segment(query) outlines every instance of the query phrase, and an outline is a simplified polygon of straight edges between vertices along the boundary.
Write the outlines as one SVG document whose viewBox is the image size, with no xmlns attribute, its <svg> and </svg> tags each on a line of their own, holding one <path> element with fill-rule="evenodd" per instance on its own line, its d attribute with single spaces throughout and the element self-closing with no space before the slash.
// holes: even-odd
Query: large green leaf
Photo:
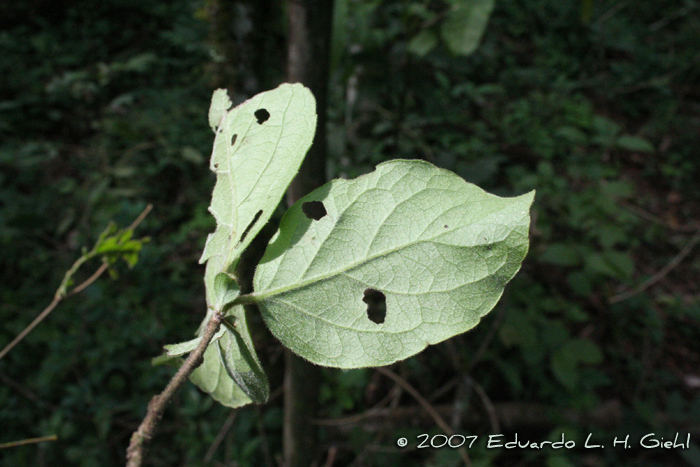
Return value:
<svg viewBox="0 0 700 467">
<path fill-rule="evenodd" d="M 346 368 L 387 365 L 415 354 L 426 347 L 472 328 L 498 301 L 506 284 L 519 269 L 528 248 L 529 210 L 535 192 L 512 198 L 502 198 L 489 194 L 452 173 L 422 161 L 395 160 L 378 165 L 374 172 L 350 181 L 334 180 L 299 201 L 286 213 L 255 274 L 253 296 L 273 334 L 294 352 L 317 364 Z M 385 316 L 379 306 L 367 307 L 372 298 L 381 305 L 382 293 L 385 300 Z"/>
<path fill-rule="evenodd" d="M 205 274 L 205 281 L 208 306 L 214 307 L 214 281 L 217 275 L 223 272 L 233 276 L 236 263 L 242 252 L 269 219 L 296 173 L 312 141 L 316 124 L 315 101 L 311 91 L 299 84 L 283 84 L 277 88 L 257 95 L 229 111 L 231 102 L 223 89 L 215 91 L 209 113 L 209 121 L 216 134 L 210 167 L 216 174 L 217 179 L 209 209 L 217 220 L 217 229 L 208 237 L 200 263 L 208 262 Z"/>
<path fill-rule="evenodd" d="M 448 0 L 451 5 L 451 10 L 442 24 L 441 31 L 442 37 L 445 42 L 452 53 L 459 55 L 468 55 L 474 52 L 478 46 L 485 30 L 495 4 L 495 0 Z"/>
</svg>

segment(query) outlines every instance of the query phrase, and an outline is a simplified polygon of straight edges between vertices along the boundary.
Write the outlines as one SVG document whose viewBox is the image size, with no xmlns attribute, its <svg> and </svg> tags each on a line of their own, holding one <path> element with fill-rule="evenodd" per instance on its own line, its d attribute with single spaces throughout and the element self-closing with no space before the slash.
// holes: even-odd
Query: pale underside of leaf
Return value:
<svg viewBox="0 0 700 467">
<path fill-rule="evenodd" d="M 269 219 L 298 170 L 313 139 L 316 122 L 315 101 L 311 91 L 299 84 L 284 84 L 273 90 L 261 93 L 231 110 L 231 102 L 225 90 L 216 90 L 213 95 L 208 117 L 210 125 L 216 134 L 210 167 L 216 174 L 216 181 L 209 209 L 217 221 L 216 231 L 209 235 L 200 262 L 206 262 L 205 279 L 207 314 L 198 332 L 200 336 L 214 312 L 228 310 L 225 324 L 204 352 L 204 362 L 191 376 L 192 381 L 216 400 L 229 407 L 237 407 L 253 402 L 264 402 L 269 394 L 269 384 L 255 352 L 246 323 L 243 307 L 228 306 L 240 294 L 234 271 L 240 255 Z M 182 354 L 192 350 L 199 341 L 195 340 L 169 347 L 167 351 Z"/>
<path fill-rule="evenodd" d="M 219 402 L 228 407 L 238 407 L 251 403 L 265 403 L 269 395 L 269 382 L 255 351 L 248 327 L 244 307 L 238 305 L 227 308 L 224 322 L 205 352 L 203 364 L 195 370 L 190 377 L 191 381 Z M 199 342 L 199 338 L 184 343 L 166 346 L 169 355 L 180 355 L 194 349 Z"/>
<path fill-rule="evenodd" d="M 502 198 L 489 194 L 452 173 L 425 162 L 396 160 L 379 165 L 374 172 L 350 181 L 335 180 L 302 199 L 286 213 L 256 272 L 254 283 L 256 299 L 266 322 L 275 336 L 296 353 L 317 364 L 346 368 L 387 365 L 415 354 L 426 347 L 472 328 L 498 301 L 506 284 L 519 269 L 528 247 L 529 211 L 535 192 L 512 198 Z M 368 289 L 382 292 L 386 301 L 386 317 L 380 324 L 369 318 L 363 296 Z M 303 204 L 312 201 L 322 201 L 327 214 L 318 220 L 308 219 L 303 212 Z"/>
<path fill-rule="evenodd" d="M 228 373 L 222 362 L 219 349 L 218 341 L 208 346 L 204 354 L 203 362 L 190 376 L 190 380 L 202 390 L 207 393 L 218 402 L 228 407 L 234 408 L 249 404 L 253 401 L 234 381 Z"/>
<path fill-rule="evenodd" d="M 297 171 L 312 141 L 316 124 L 315 101 L 311 92 L 300 84 L 283 84 L 276 89 L 259 94 L 231 110 L 226 110 L 230 102 L 222 89 L 214 93 L 209 114 L 210 124 L 217 129 L 210 167 L 216 174 L 216 181 L 209 209 L 216 218 L 218 228 L 208 237 L 200 263 L 208 262 L 205 274 L 208 306 L 214 306 L 213 286 L 215 277 L 222 272 L 234 274 L 237 261 L 243 251 L 269 219 Z"/>
</svg>

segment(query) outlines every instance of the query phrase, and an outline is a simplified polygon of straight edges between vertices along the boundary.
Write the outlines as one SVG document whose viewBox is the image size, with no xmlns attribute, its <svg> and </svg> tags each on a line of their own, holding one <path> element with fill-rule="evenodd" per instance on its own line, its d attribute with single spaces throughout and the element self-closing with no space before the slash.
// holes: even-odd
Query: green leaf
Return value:
<svg viewBox="0 0 700 467">
<path fill-rule="evenodd" d="M 240 294 L 240 288 L 235 280 L 226 273 L 218 273 L 214 281 L 214 296 L 215 298 L 213 306 L 215 310 L 222 310 L 227 305 L 233 302 Z"/>
<path fill-rule="evenodd" d="M 247 325 L 245 311 L 242 306 L 237 306 L 229 317 L 224 320 L 224 326 L 227 332 L 218 342 L 221 359 L 227 372 L 236 383 L 254 403 L 265 403 L 269 396 L 269 382 L 255 351 Z"/>
<path fill-rule="evenodd" d="M 541 262 L 562 266 L 575 266 L 581 263 L 581 258 L 578 249 L 573 246 L 561 243 L 553 243 L 544 251 L 540 257 Z"/>
<path fill-rule="evenodd" d="M 176 344 L 165 345 L 164 347 L 168 356 L 174 357 L 177 356 L 181 356 L 191 352 L 198 346 L 201 340 L 201 336 L 191 340 Z M 221 336 L 219 335 L 215 335 L 214 340 Z M 221 335 L 223 333 L 220 331 Z"/>
<path fill-rule="evenodd" d="M 408 45 L 408 50 L 418 56 L 423 57 L 433 49 L 436 45 L 438 40 L 436 34 L 430 29 L 424 29 L 411 40 Z"/>
<path fill-rule="evenodd" d="M 228 373 L 222 361 L 218 341 L 208 346 L 204 354 L 202 365 L 196 368 L 190 376 L 190 380 L 202 390 L 211 395 L 211 397 L 223 405 L 233 408 L 240 407 L 251 403 L 252 399 L 246 395 L 244 391 L 237 385 Z"/>
<path fill-rule="evenodd" d="M 315 101 L 311 91 L 299 84 L 284 84 L 273 90 L 259 94 L 231 110 L 231 102 L 225 90 L 218 90 L 213 93 L 208 119 L 216 134 L 210 167 L 217 177 L 209 209 L 217 220 L 217 229 L 208 237 L 200 263 L 206 262 L 205 281 L 208 312 L 199 330 L 199 336 L 214 311 L 222 311 L 238 297 L 240 291 L 234 274 L 239 256 L 269 219 L 298 170 L 313 139 L 316 124 Z M 226 323 L 227 332 L 216 336 L 205 352 L 204 362 L 191 376 L 192 381 L 222 404 L 232 407 L 237 407 L 252 402 L 264 402 L 269 394 L 269 385 L 253 348 L 242 307 L 234 307 Z"/>
<path fill-rule="evenodd" d="M 243 306 L 227 306 L 239 296 L 239 288 L 235 281 L 221 272 L 215 279 L 215 289 L 216 305 L 223 309 L 227 307 L 226 316 L 220 329 L 215 335 L 204 354 L 204 363 L 190 376 L 190 380 L 225 406 L 237 407 L 250 403 L 264 403 L 269 396 L 269 383 L 254 348 L 249 332 Z M 186 342 L 165 346 L 168 356 L 177 357 L 193 351 L 201 341 L 201 337 Z M 204 326 L 210 321 L 213 312 L 211 307 L 197 334 L 202 334 Z M 231 381 L 225 381 L 227 375 Z"/>
<path fill-rule="evenodd" d="M 239 305 L 234 307 L 228 312 L 221 329 L 217 333 L 205 352 L 203 364 L 196 369 L 190 377 L 191 381 L 223 405 L 234 408 L 251 403 L 265 403 L 269 396 L 269 382 L 254 349 L 247 325 L 244 307 Z M 199 338 L 192 341 L 165 347 L 169 355 L 176 355 L 193 350 L 199 342 Z"/>
<path fill-rule="evenodd" d="M 565 386 L 570 389 L 574 389 L 579 381 L 580 375 L 579 368 L 580 364 L 596 364 L 602 362 L 603 356 L 599 347 L 593 342 L 587 339 L 579 338 L 570 340 L 565 344 L 554 352 L 550 364 L 551 370 L 557 379 Z"/>
<path fill-rule="evenodd" d="M 441 31 L 442 37 L 451 52 L 457 55 L 469 55 L 475 51 L 480 42 L 495 4 L 495 0 L 450 0 L 452 8 L 442 24 Z"/>
<path fill-rule="evenodd" d="M 466 182 L 455 174 L 422 161 L 395 160 L 378 165 L 375 171 L 354 180 L 334 180 L 299 201 L 285 214 L 256 271 L 253 296 L 273 334 L 294 352 L 317 364 L 346 368 L 386 365 L 414 355 L 426 347 L 472 328 L 498 301 L 506 284 L 517 272 L 528 249 L 529 209 L 534 197 L 534 192 L 514 198 L 500 198 Z"/>
<path fill-rule="evenodd" d="M 101 234 L 92 251 L 88 253 L 90 256 L 97 255 L 102 255 L 105 260 L 110 264 L 114 264 L 120 259 L 124 260 L 131 269 L 137 263 L 139 254 L 144 244 L 148 242 L 150 238 L 146 237 L 136 240 L 132 240 L 133 230 L 129 229 L 118 229 L 114 223 L 110 223 L 108 227 Z"/>
<path fill-rule="evenodd" d="M 608 250 L 601 253 L 596 253 L 591 255 L 586 258 L 586 269 L 602 274 L 615 279 L 623 279 L 631 277 L 634 271 L 634 259 L 627 253 Z"/>
<path fill-rule="evenodd" d="M 208 262 L 205 275 L 208 306 L 215 306 L 214 282 L 217 275 L 223 272 L 232 275 L 239 256 L 269 219 L 296 173 L 312 141 L 316 124 L 315 101 L 311 92 L 300 84 L 284 84 L 275 89 L 259 94 L 228 112 L 230 101 L 223 90 L 218 90 L 214 93 L 209 114 L 210 125 L 217 130 L 210 167 L 217 177 L 210 208 L 217 221 L 217 227 L 214 233 L 209 235 L 200 263 Z"/>
<path fill-rule="evenodd" d="M 618 148 L 632 152 L 636 152 L 651 153 L 656 152 L 653 144 L 646 139 L 638 136 L 628 135 L 622 135 L 617 138 L 616 145 Z"/>
</svg>

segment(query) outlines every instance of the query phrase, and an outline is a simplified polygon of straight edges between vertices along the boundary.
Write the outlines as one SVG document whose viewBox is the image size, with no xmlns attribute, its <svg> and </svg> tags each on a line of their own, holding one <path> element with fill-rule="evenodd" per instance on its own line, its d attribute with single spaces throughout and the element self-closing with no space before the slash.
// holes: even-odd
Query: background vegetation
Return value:
<svg viewBox="0 0 700 467">
<path fill-rule="evenodd" d="M 482 44 L 471 57 L 457 57 L 439 40 L 431 50 L 423 40 L 448 6 L 440 0 L 338 0 L 336 10 L 329 109 L 329 176 L 355 176 L 390 158 L 422 158 L 449 169 L 499 195 L 513 195 L 537 188 L 530 254 L 497 308 L 477 328 L 392 367 L 393 372 L 415 387 L 459 434 L 503 433 L 539 441 L 564 434 L 581 445 L 589 432 L 603 442 L 630 434 L 631 449 L 487 450 L 481 441 L 469 450 L 472 465 L 623 466 L 700 465 L 700 305 L 698 301 L 700 258 L 693 248 L 700 238 L 700 158 L 700 3 L 692 0 L 622 1 L 498 0 Z M 37 0 L 0 3 L 0 347 L 11 341 L 51 300 L 56 288 L 84 245 L 90 247 L 111 219 L 125 227 L 151 202 L 155 208 L 136 233 L 151 236 L 133 270 L 117 264 L 118 279 L 104 278 L 66 302 L 0 362 L 0 442 L 56 434 L 59 440 L 0 451 L 1 466 L 122 466 L 129 437 L 144 414 L 149 398 L 164 387 L 173 369 L 150 366 L 164 344 L 189 339 L 204 314 L 203 266 L 196 264 L 215 219 L 206 211 L 214 181 L 207 162 L 213 139 L 205 117 L 213 88 L 226 82 L 240 99 L 277 85 L 284 75 L 285 37 L 284 2 L 231 2 L 223 36 L 215 0 L 136 1 Z M 443 432 L 402 385 L 373 369 L 323 371 L 318 464 L 332 466 L 448 466 L 462 463 L 456 450 L 397 448 L 396 439 Z M 150 451 L 149 465 L 275 466 L 281 450 L 281 346 L 259 325 L 255 336 L 274 391 L 271 403 L 231 412 L 188 385 L 165 417 Z M 651 432 L 667 438 L 691 432 L 691 449 L 648 450 L 637 447 L 638 437 Z"/>
</svg>

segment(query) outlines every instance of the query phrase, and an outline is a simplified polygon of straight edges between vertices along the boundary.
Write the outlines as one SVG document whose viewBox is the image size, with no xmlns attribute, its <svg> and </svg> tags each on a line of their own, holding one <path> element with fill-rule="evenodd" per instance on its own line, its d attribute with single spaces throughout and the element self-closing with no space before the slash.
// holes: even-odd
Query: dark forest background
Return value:
<svg viewBox="0 0 700 467">
<path fill-rule="evenodd" d="M 496 194 L 510 196 L 536 189 L 529 255 L 499 304 L 478 327 L 391 367 L 391 371 L 415 388 L 458 434 L 481 436 L 468 452 L 473 466 L 700 466 L 700 254 L 700 24 L 700 2 L 694 0 L 627 1 L 623 0 L 498 0 L 480 46 L 469 56 L 456 55 L 431 31 L 450 7 L 442 0 L 336 0 L 328 104 L 328 177 L 356 177 L 388 158 L 421 158 L 448 169 Z M 215 176 L 207 169 L 213 138 L 206 117 L 212 90 L 225 85 L 239 102 L 285 80 L 287 28 L 285 1 L 277 0 L 102 0 L 27 0 L 0 3 L 0 343 L 3 348 L 50 302 L 66 271 L 112 220 L 127 227 L 150 202 L 154 208 L 135 234 L 150 237 L 135 268 L 115 264 L 118 278 L 105 277 L 63 303 L 0 363 L 0 443 L 56 434 L 58 440 L 0 450 L 1 466 L 121 466 L 130 436 L 145 413 L 148 400 L 165 386 L 174 369 L 150 365 L 164 345 L 190 339 L 205 313 L 201 250 L 215 220 L 207 211 Z M 373 369 L 322 371 L 316 459 L 319 466 L 464 466 L 455 449 L 416 449 L 419 433 L 445 433 L 403 385 Z M 277 466 L 282 448 L 282 348 L 257 318 L 253 335 L 274 392 L 269 404 L 230 411 L 188 383 L 167 412 L 147 457 L 150 466 Z M 485 437 L 494 433 L 534 441 L 575 439 L 576 449 L 486 449 Z M 691 433 L 690 449 L 642 449 L 637 441 L 648 432 L 668 440 Z M 87 278 L 101 263 L 97 259 L 78 274 L 76 283 Z M 630 449 L 612 448 L 612 439 L 630 436 Z M 607 449 L 583 449 L 589 433 Z M 409 438 L 409 447 L 396 447 L 400 436 Z"/>
</svg>

